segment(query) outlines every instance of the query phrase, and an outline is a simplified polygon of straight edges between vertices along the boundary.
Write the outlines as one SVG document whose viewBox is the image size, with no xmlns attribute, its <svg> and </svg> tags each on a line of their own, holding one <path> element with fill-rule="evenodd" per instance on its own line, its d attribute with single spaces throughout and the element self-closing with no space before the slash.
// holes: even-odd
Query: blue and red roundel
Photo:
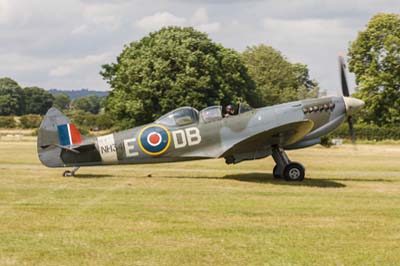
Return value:
<svg viewBox="0 0 400 266">
<path fill-rule="evenodd" d="M 170 132 L 164 126 L 158 125 L 151 125 L 143 128 L 140 132 L 138 138 L 138 142 L 141 149 L 146 153 L 154 156 L 163 154 L 169 147 L 171 142 Z"/>
</svg>

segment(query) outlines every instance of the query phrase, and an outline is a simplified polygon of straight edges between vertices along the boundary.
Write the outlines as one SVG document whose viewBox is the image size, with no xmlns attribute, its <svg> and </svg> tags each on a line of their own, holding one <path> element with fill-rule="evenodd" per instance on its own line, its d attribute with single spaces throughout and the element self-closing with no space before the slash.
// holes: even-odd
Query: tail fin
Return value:
<svg viewBox="0 0 400 266">
<path fill-rule="evenodd" d="M 49 109 L 41 123 L 38 134 L 37 144 L 37 148 L 39 156 L 40 161 L 45 165 L 51 167 L 56 167 L 63 166 L 64 164 L 60 157 L 61 150 L 60 146 L 67 146 L 78 145 L 82 143 L 82 137 L 80 133 L 74 124 L 70 123 L 70 120 L 65 115 L 55 108 Z"/>
</svg>

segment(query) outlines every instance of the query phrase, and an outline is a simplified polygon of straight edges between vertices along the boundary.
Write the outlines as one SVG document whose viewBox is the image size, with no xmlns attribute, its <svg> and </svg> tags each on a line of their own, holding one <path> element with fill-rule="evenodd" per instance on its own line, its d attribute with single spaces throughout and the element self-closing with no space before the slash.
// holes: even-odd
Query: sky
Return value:
<svg viewBox="0 0 400 266">
<path fill-rule="evenodd" d="M 338 52 L 346 53 L 350 42 L 355 40 L 359 31 L 363 30 L 373 15 L 380 12 L 393 13 L 400 13 L 400 0 L 266 0 L 262 1 L 254 0 L 245 1 L 237 0 L 208 0 L 204 1 L 190 0 L 159 0 L 153 1 L 131 0 L 0 0 L 0 77 L 10 77 L 15 80 L 22 86 L 38 86 L 43 88 L 109 90 L 109 86 L 99 74 L 102 65 L 114 62 L 126 44 L 139 40 L 150 32 L 169 25 L 190 26 L 207 33 L 212 40 L 241 52 L 249 46 L 261 44 L 269 45 L 282 52 L 290 62 L 297 62 L 307 64 L 310 70 L 310 76 L 318 82 L 322 90 L 326 90 L 329 95 L 339 95 L 339 79 L 337 57 Z M 354 75 L 348 75 L 350 85 L 354 86 Z"/>
</svg>

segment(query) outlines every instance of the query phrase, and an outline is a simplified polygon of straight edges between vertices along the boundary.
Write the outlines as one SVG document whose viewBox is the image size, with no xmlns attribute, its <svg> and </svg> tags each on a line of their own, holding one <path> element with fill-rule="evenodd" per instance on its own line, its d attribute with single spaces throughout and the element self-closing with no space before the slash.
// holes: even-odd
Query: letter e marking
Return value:
<svg viewBox="0 0 400 266">
<path fill-rule="evenodd" d="M 125 153 L 126 157 L 131 157 L 138 156 L 138 152 L 135 152 L 135 148 L 134 143 L 135 145 L 136 139 L 134 138 L 130 139 L 125 139 L 124 142 Z"/>
</svg>

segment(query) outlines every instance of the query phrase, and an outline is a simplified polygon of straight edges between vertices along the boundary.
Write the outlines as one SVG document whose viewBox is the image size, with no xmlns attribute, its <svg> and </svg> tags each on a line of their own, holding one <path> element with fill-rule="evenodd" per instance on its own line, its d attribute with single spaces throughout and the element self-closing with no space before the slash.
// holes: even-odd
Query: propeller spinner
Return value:
<svg viewBox="0 0 400 266">
<path fill-rule="evenodd" d="M 353 144 L 355 144 L 356 140 L 356 138 L 354 128 L 354 124 L 353 115 L 359 111 L 364 105 L 364 101 L 354 98 L 350 97 L 349 89 L 345 71 L 346 67 L 343 56 L 339 54 L 339 67 L 342 93 L 346 108 L 346 112 L 348 116 L 347 120 L 349 127 L 349 131 L 351 139 Z"/>
</svg>

